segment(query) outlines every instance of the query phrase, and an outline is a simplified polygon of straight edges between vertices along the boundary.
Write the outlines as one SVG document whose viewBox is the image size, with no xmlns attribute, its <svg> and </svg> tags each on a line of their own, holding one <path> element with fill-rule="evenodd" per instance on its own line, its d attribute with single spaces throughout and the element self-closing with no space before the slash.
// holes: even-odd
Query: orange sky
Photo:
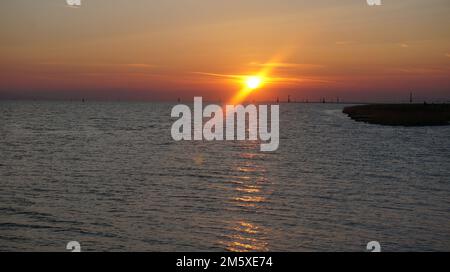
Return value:
<svg viewBox="0 0 450 272">
<path fill-rule="evenodd" d="M 207 100 L 227 100 L 243 87 L 239 76 L 256 74 L 270 66 L 269 80 L 262 88 L 252 93 L 249 99 L 264 100 L 286 99 L 287 95 L 297 100 L 341 99 L 347 101 L 400 101 L 409 99 L 409 92 L 413 91 L 418 100 L 450 100 L 450 16 L 450 2 L 446 0 L 385 0 L 381 7 L 369 7 L 364 0 L 304 0 L 244 0 L 213 1 L 203 0 L 169 0 L 161 1 L 139 0 L 85 0 L 79 9 L 67 8 L 62 0 L 6 0 L 0 3 L 0 98 L 100 99 L 105 100 L 127 99 L 138 100 L 191 100 L 194 95 L 201 95 Z"/>
</svg>

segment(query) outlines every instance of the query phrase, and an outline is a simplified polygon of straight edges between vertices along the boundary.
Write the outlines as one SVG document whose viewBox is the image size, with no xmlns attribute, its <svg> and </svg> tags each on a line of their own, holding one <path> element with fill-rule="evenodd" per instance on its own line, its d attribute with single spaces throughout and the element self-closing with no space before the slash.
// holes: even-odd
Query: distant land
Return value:
<svg viewBox="0 0 450 272">
<path fill-rule="evenodd" d="M 343 112 L 349 116 L 352 120 L 374 124 L 396 126 L 441 126 L 450 124 L 450 104 L 428 104 L 424 103 L 422 104 L 375 104 L 352 106 L 344 108 Z"/>
</svg>

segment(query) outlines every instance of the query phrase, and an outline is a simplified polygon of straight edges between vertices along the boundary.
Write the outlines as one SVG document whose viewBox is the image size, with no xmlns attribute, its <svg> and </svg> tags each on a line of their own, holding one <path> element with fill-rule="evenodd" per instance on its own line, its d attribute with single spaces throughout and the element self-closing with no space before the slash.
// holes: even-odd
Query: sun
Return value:
<svg viewBox="0 0 450 272">
<path fill-rule="evenodd" d="M 246 78 L 245 83 L 246 87 L 251 90 L 259 88 L 262 84 L 263 83 L 263 79 L 261 77 L 257 76 L 250 76 Z"/>
</svg>

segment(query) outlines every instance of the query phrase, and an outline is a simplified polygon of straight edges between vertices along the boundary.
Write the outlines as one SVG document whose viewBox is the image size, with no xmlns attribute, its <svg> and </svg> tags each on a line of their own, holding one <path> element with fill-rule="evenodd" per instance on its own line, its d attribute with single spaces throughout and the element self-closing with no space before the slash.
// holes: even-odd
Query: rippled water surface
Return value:
<svg viewBox="0 0 450 272">
<path fill-rule="evenodd" d="M 65 251 L 66 242 L 78 240 L 86 251 L 365 251 L 366 244 L 373 240 L 379 241 L 385 251 L 421 251 L 450 250 L 450 127 L 424 127 L 416 128 L 386 127 L 353 122 L 341 113 L 342 105 L 284 104 L 280 109 L 280 149 L 273 153 L 260 153 L 258 142 L 174 142 L 171 138 L 171 104 L 151 103 L 0 102 L 0 251 Z"/>
</svg>

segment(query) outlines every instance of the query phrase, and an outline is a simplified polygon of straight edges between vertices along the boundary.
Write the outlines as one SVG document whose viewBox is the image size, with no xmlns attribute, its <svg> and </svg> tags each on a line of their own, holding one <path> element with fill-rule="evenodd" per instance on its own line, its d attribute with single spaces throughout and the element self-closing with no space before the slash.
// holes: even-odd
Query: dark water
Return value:
<svg viewBox="0 0 450 272">
<path fill-rule="evenodd" d="M 450 127 L 427 127 L 415 128 L 385 127 L 352 122 L 341 113 L 342 105 L 281 105 L 280 148 L 276 153 L 261 153 L 257 142 L 174 142 L 170 135 L 170 104 L 141 103 L 0 102 L 0 251 L 64 251 L 68 241 L 80 241 L 83 251 L 247 251 L 365 251 L 366 244 L 373 240 L 379 241 L 385 251 L 421 251 L 450 250 Z"/>
</svg>

